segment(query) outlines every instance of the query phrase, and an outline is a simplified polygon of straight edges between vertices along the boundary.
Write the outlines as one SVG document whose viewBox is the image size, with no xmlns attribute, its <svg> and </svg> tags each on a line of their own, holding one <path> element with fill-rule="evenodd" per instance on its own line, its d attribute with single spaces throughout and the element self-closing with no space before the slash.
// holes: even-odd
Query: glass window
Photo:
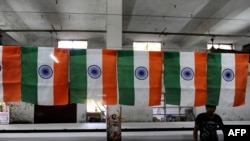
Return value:
<svg viewBox="0 0 250 141">
<path fill-rule="evenodd" d="M 209 43 L 208 45 L 207 43 L 207 50 L 209 50 L 213 47 L 212 46 L 216 49 L 222 49 L 229 50 L 233 50 L 234 48 L 232 44 L 213 44 Z"/>
<path fill-rule="evenodd" d="M 72 48 L 83 49 L 87 49 L 88 42 L 86 41 L 75 41 L 65 40 L 62 40 L 58 41 L 58 48 Z"/>
<path fill-rule="evenodd" d="M 144 51 L 161 51 L 161 43 L 159 42 L 134 42 L 133 45 L 133 50 Z"/>
</svg>

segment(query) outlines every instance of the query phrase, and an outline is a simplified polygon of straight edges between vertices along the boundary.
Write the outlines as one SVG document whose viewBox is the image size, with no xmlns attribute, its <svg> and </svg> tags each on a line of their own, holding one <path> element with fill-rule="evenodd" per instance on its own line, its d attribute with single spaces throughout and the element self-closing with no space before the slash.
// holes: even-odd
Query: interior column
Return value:
<svg viewBox="0 0 250 141">
<path fill-rule="evenodd" d="M 113 49 L 118 50 L 122 49 L 122 0 L 107 0 L 107 5 L 106 28 L 106 48 L 109 49 Z M 117 105 L 112 105 L 107 106 L 107 122 L 106 120 L 107 126 L 107 141 L 121 141 L 121 107 L 118 103 Z"/>
</svg>

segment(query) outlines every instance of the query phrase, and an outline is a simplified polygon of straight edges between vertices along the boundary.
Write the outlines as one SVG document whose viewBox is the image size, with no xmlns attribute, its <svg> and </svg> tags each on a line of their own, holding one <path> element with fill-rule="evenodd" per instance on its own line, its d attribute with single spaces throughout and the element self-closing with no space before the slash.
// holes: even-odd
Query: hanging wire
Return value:
<svg viewBox="0 0 250 141">
<path fill-rule="evenodd" d="M 212 36 L 211 40 L 212 44 L 212 48 L 214 48 L 214 36 Z"/>
<path fill-rule="evenodd" d="M 2 41 L 3 35 L 1 29 L 0 32 L 0 45 L 4 44 L 3 43 Z"/>
<path fill-rule="evenodd" d="M 212 52 L 216 50 L 214 46 L 214 40 L 215 36 L 213 34 L 211 38 L 211 40 L 210 38 L 212 45 L 212 46 L 210 50 Z"/>
<path fill-rule="evenodd" d="M 52 32 L 50 32 L 51 36 L 51 46 L 53 46 L 53 37 Z"/>
</svg>

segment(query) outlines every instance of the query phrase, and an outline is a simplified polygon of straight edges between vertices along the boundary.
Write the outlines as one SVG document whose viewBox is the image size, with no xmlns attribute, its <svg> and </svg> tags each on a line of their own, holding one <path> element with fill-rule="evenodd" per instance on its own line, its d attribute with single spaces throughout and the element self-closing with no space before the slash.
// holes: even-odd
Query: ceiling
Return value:
<svg viewBox="0 0 250 141">
<path fill-rule="evenodd" d="M 164 50 L 206 50 L 206 43 L 211 43 L 211 38 L 214 37 L 214 43 L 220 43 L 233 44 L 236 50 L 241 50 L 243 45 L 250 43 L 250 0 L 158 0 L 122 0 L 122 14 L 117 16 L 122 16 L 122 44 L 123 48 L 132 48 L 132 41 L 159 41 L 163 43 Z M 0 0 L 0 28 L 2 31 L 2 44 L 11 45 L 55 46 L 57 41 L 62 39 L 71 40 L 89 40 L 89 48 L 101 48 L 106 45 L 106 41 L 107 13 L 107 0 Z"/>
</svg>

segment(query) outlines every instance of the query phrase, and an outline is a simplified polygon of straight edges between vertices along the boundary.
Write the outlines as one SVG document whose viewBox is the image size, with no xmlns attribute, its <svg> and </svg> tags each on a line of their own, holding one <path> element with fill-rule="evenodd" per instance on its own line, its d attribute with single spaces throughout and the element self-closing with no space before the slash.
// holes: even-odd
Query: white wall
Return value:
<svg viewBox="0 0 250 141">
<path fill-rule="evenodd" d="M 123 123 L 124 122 L 151 122 L 153 121 L 152 108 L 152 107 L 145 106 L 143 107 L 129 106 L 123 105 L 121 111 L 122 111 L 122 115 L 121 115 Z"/>
</svg>

